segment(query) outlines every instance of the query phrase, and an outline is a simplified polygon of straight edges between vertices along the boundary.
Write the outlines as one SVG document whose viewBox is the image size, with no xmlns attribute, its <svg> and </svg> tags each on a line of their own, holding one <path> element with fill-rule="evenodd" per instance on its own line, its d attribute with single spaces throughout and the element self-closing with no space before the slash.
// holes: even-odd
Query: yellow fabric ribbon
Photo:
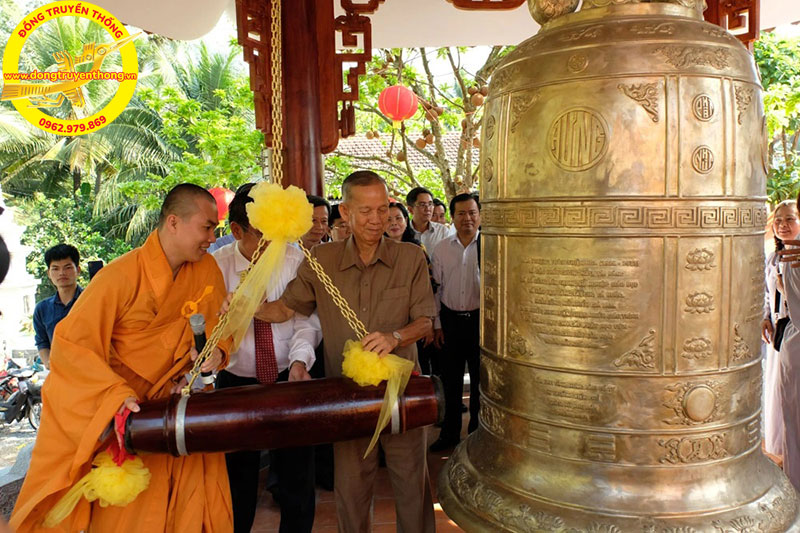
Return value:
<svg viewBox="0 0 800 533">
<path fill-rule="evenodd" d="M 387 380 L 386 388 L 382 405 L 375 431 L 364 456 L 365 459 L 375 445 L 381 432 L 390 421 L 392 409 L 404 391 L 414 368 L 414 362 L 392 354 L 382 357 L 376 353 L 365 350 L 360 341 L 347 340 L 344 348 L 342 369 L 343 375 L 352 379 L 360 386 L 372 385 L 376 386 Z"/>
<path fill-rule="evenodd" d="M 292 185 L 285 189 L 274 183 L 260 182 L 250 190 L 249 196 L 253 198 L 253 202 L 246 204 L 249 224 L 262 232 L 262 240 L 270 242 L 263 253 L 254 262 L 235 290 L 229 306 L 228 317 L 222 328 L 222 338 L 229 336 L 233 338 L 233 352 L 237 349 L 248 328 L 256 310 L 263 301 L 265 292 L 269 293 L 279 279 L 278 275 L 282 270 L 288 243 L 297 241 L 310 230 L 312 224 L 313 208 L 306 198 L 306 192 Z"/>
<path fill-rule="evenodd" d="M 73 486 L 53 507 L 45 517 L 43 525 L 48 528 L 55 527 L 65 519 L 73 510 L 82 497 L 91 502 L 99 499 L 99 503 L 103 508 L 109 505 L 124 506 L 132 502 L 149 485 L 151 474 L 139 457 L 126 460 L 121 466 L 117 466 L 111 456 L 106 450 L 96 456 L 92 463 L 93 469 L 77 482 Z"/>
</svg>

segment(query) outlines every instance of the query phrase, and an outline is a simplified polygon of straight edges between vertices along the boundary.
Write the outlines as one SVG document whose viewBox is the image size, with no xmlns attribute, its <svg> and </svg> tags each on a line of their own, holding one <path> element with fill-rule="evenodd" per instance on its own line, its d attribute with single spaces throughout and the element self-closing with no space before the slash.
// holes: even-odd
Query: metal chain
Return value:
<svg viewBox="0 0 800 533">
<path fill-rule="evenodd" d="M 283 168 L 282 87 L 282 55 L 281 0 L 271 0 L 271 106 L 272 128 L 272 168 L 271 176 L 273 183 L 283 184 Z M 349 305 L 322 267 L 300 241 L 300 247 L 316 275 L 355 333 L 361 338 L 367 335 L 366 328 Z"/>
<path fill-rule="evenodd" d="M 189 395 L 193 384 L 201 374 L 200 368 L 222 339 L 222 332 L 227 326 L 229 319 L 229 313 L 225 313 L 217 323 L 209 337 L 203 349 L 195 361 L 189 373 L 189 377 L 187 385 L 181 391 L 181 395 Z M 235 290 L 234 295 L 239 290 L 239 286 L 242 285 L 254 266 L 269 243 L 262 237 L 259 242 L 251 261 L 247 268 L 242 274 Z"/>
<path fill-rule="evenodd" d="M 270 176 L 271 183 L 283 184 L 283 143 L 282 56 L 281 0 L 271 0 L 271 102 L 272 162 Z M 368 333 L 364 325 L 318 262 L 299 241 L 300 247 L 314 272 L 350 326 L 359 338 L 363 338 Z M 229 312 L 222 316 L 212 332 L 204 348 L 197 358 L 191 370 L 188 383 L 181 391 L 182 395 L 189 395 L 193 384 L 201 373 L 200 368 L 205 360 L 209 357 L 220 341 L 229 318 Z M 234 293 L 236 293 L 269 243 L 262 237 L 247 269 L 241 276 Z"/>
<path fill-rule="evenodd" d="M 271 126 L 272 140 L 272 161 L 270 177 L 272 182 L 282 185 L 283 177 L 283 131 L 282 122 L 283 118 L 282 83 L 282 53 L 281 0 L 271 0 L 271 58 L 271 112 L 272 122 Z"/>
<path fill-rule="evenodd" d="M 271 48 L 270 52 L 271 70 L 271 86 L 272 148 L 271 152 L 272 160 L 270 178 L 271 183 L 282 184 L 283 173 L 282 82 L 282 57 L 281 0 L 272 0 L 270 13 L 271 17 Z M 182 389 L 182 395 L 190 395 L 191 387 L 201 373 L 200 368 L 216 347 L 221 339 L 222 332 L 228 322 L 229 313 L 225 313 L 217 324 L 211 334 L 204 348 L 196 360 L 190 372 L 190 378 L 187 386 Z M 234 294 L 242 284 L 268 244 L 266 240 L 262 237 L 247 269 L 241 276 Z"/>
<path fill-rule="evenodd" d="M 331 297 L 351 328 L 359 338 L 365 337 L 368 333 L 365 326 L 361 321 L 329 277 L 325 272 L 321 264 L 313 257 L 308 249 L 304 247 L 301 241 L 300 246 L 310 266 L 315 273 L 327 292 Z"/>
</svg>

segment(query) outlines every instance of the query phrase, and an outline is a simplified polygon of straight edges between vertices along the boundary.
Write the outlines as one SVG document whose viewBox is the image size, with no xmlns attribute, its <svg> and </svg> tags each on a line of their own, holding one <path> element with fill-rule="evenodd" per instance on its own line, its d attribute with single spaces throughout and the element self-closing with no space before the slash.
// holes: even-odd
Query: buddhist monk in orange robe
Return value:
<svg viewBox="0 0 800 533">
<path fill-rule="evenodd" d="M 178 458 L 160 453 L 140 456 L 152 475 L 149 487 L 126 507 L 103 506 L 82 499 L 70 515 L 54 529 L 45 529 L 41 522 L 52 507 L 90 468 L 93 457 L 109 443 L 98 441 L 116 413 L 127 407 L 137 412 L 138 402 L 170 395 L 196 358 L 191 330 L 181 310 L 186 302 L 199 300 L 196 312 L 204 314 L 210 332 L 226 294 L 223 278 L 212 256 L 205 251 L 215 239 L 213 232 L 219 221 L 213 196 L 200 187 L 183 183 L 172 190 L 164 200 L 158 229 L 149 236 L 144 245 L 118 258 L 100 271 L 88 285 L 68 316 L 57 325 L 51 352 L 51 370 L 43 387 L 43 414 L 29 470 L 11 518 L 11 525 L 19 533 L 50 531 L 105 533 L 209 532 L 222 533 L 233 531 L 231 503 L 224 454 L 201 454 Z M 227 365 L 227 342 L 205 362 L 201 370 L 208 371 Z"/>
</svg>

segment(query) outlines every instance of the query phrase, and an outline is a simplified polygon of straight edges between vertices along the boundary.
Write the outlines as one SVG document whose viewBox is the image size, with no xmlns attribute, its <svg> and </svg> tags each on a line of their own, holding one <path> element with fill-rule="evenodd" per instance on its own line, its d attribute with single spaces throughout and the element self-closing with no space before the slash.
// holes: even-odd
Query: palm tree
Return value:
<svg viewBox="0 0 800 533">
<path fill-rule="evenodd" d="M 175 134 L 175 128 L 165 127 L 164 118 L 169 111 L 163 105 L 166 96 L 176 90 L 189 105 L 197 106 L 205 113 L 226 108 L 226 92 L 241 91 L 243 76 L 235 60 L 241 50 L 233 45 L 227 54 L 212 53 L 203 45 L 193 46 L 151 35 L 136 41 L 140 75 L 134 97 L 119 117 L 99 131 L 80 136 L 60 137 L 40 130 L 27 123 L 7 102 L 0 103 L 0 182 L 8 193 L 28 196 L 37 190 L 53 196 L 76 194 L 83 187 L 91 186 L 94 190 L 94 214 L 111 222 L 115 236 L 123 236 L 134 244 L 141 241 L 155 224 L 156 206 L 124 191 L 152 190 L 155 183 L 168 174 L 171 165 L 181 161 L 187 153 L 200 153 L 205 140 L 188 127 Z M 52 53 L 61 50 L 78 53 L 86 41 L 104 42 L 109 39 L 103 28 L 89 20 L 64 17 L 50 22 L 32 34 L 20 59 L 20 69 L 55 70 L 56 66 Z M 72 119 L 88 116 L 103 108 L 114 95 L 115 82 L 92 82 L 84 86 L 86 107 L 75 109 L 67 102 L 47 111 L 56 117 Z M 253 126 L 253 110 L 239 107 L 226 111 Z M 120 63 L 119 54 L 113 54 L 103 68 Z"/>
</svg>

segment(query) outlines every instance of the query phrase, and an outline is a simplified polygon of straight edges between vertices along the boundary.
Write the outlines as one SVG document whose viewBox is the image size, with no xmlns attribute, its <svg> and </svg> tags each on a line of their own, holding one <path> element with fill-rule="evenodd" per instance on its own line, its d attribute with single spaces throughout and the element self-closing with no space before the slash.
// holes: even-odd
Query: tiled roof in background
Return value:
<svg viewBox="0 0 800 533">
<path fill-rule="evenodd" d="M 379 157 L 386 158 L 386 153 L 390 148 L 391 137 L 390 133 L 382 133 L 378 139 L 367 139 L 363 132 L 344 139 L 340 139 L 336 153 L 361 157 Z M 442 139 L 450 166 L 454 170 L 461 134 L 458 130 L 445 133 Z M 430 159 L 419 153 L 415 147 L 409 146 L 407 152 L 409 163 L 414 170 L 439 170 Z M 378 161 L 358 160 L 353 160 L 353 165 L 375 170 L 389 170 L 386 165 Z M 473 168 L 479 164 L 479 149 L 472 148 L 472 154 Z M 399 136 L 397 135 L 392 155 L 396 155 L 401 150 L 402 146 Z M 434 145 L 429 145 L 424 149 L 433 155 L 435 149 Z M 392 158 L 395 164 L 402 167 L 405 163 Z M 416 136 L 411 136 L 412 141 L 416 140 Z"/>
</svg>

